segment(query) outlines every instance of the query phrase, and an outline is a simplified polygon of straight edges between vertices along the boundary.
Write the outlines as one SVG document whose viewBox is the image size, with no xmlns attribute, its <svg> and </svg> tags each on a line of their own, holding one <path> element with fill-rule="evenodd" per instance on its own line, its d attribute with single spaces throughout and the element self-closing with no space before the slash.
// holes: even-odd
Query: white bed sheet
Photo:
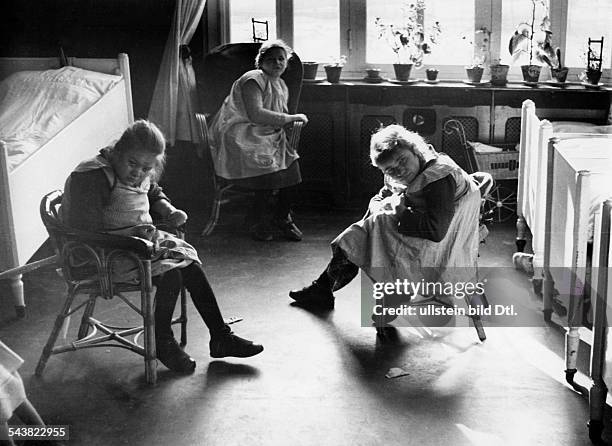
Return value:
<svg viewBox="0 0 612 446">
<path fill-rule="evenodd" d="M 605 134 L 612 134 L 612 125 L 599 125 L 591 123 L 584 122 L 570 121 L 551 121 L 553 133 L 582 133 Z"/>
<path fill-rule="evenodd" d="M 606 139 L 594 139 L 582 138 L 580 139 L 570 139 L 558 142 L 556 146 L 559 155 L 564 158 L 574 175 L 581 171 L 590 171 L 590 186 L 586 198 L 588 199 L 589 207 L 587 234 L 588 241 L 593 241 L 595 215 L 600 212 L 601 203 L 612 197 L 612 140 Z M 573 228 L 568 228 L 567 238 L 571 235 Z M 568 224 L 574 224 L 571 215 L 568 219 Z M 571 242 L 566 246 L 572 246 Z"/>
<path fill-rule="evenodd" d="M 7 143 L 9 158 L 9 171 L 13 170 L 32 154 L 95 103 L 119 81 L 122 77 L 68 66 L 57 70 L 35 71 L 25 71 L 14 73 L 0 83 L 0 139 Z"/>
</svg>

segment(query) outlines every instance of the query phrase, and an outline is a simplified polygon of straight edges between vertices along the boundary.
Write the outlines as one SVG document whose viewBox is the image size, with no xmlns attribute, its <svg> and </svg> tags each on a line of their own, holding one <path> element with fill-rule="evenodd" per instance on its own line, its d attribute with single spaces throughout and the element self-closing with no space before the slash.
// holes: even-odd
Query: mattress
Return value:
<svg viewBox="0 0 612 446">
<path fill-rule="evenodd" d="M 592 123 L 571 121 L 553 121 L 552 123 L 553 133 L 581 133 L 604 134 L 612 134 L 612 125 L 597 125 Z"/>
<path fill-rule="evenodd" d="M 593 240 L 593 233 L 595 216 L 604 201 L 612 197 L 612 139 L 596 139 L 581 138 L 564 140 L 557 144 L 560 153 L 567 161 L 572 168 L 574 173 L 581 171 L 587 171 L 591 173 L 589 180 L 590 182 L 589 193 L 587 196 L 589 208 L 589 213 L 587 233 L 589 242 Z"/>
<path fill-rule="evenodd" d="M 110 75 L 68 66 L 57 70 L 35 71 L 25 71 L 14 73 L 0 82 L 0 139 L 7 143 L 9 159 L 9 172 L 14 169 L 94 104 L 116 84 L 121 80 L 121 76 Z"/>
</svg>

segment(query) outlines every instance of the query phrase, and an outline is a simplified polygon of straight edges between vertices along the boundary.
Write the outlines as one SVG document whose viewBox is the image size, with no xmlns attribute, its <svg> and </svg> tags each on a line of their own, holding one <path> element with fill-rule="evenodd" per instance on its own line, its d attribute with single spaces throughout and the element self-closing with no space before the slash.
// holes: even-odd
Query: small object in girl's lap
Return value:
<svg viewBox="0 0 612 446">
<path fill-rule="evenodd" d="M 401 368 L 397 367 L 393 367 L 389 369 L 389 370 L 385 375 L 385 377 L 390 379 L 408 375 L 410 374 L 405 370 Z"/>
<path fill-rule="evenodd" d="M 232 324 L 239 322 L 243 320 L 243 319 L 244 318 L 240 317 L 233 316 L 225 319 L 225 323 L 229 325 Z"/>
</svg>

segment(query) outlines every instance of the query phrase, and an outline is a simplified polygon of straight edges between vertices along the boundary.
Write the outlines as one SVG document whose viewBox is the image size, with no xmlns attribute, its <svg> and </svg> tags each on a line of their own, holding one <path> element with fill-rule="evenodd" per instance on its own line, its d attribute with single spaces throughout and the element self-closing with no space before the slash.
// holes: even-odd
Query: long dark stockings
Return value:
<svg viewBox="0 0 612 446">
<path fill-rule="evenodd" d="M 190 295 L 197 310 L 210 331 L 211 336 L 227 332 L 228 328 L 225 324 L 212 289 L 201 267 L 195 262 L 186 267 L 173 269 L 153 278 L 154 283 L 157 287 L 155 313 L 156 337 L 172 337 L 171 322 L 181 286 L 183 282 Z"/>
</svg>

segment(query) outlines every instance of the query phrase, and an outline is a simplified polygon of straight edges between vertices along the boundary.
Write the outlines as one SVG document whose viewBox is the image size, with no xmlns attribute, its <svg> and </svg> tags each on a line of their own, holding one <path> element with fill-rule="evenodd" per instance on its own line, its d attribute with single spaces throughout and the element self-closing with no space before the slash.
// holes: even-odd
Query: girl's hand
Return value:
<svg viewBox="0 0 612 446">
<path fill-rule="evenodd" d="M 292 115 L 293 118 L 292 121 L 300 121 L 306 124 L 308 123 L 308 119 L 306 115 L 304 114 L 295 114 L 297 115 Z"/>
<path fill-rule="evenodd" d="M 188 218 L 187 214 L 183 211 L 179 209 L 175 209 L 170 212 L 166 218 L 168 222 L 171 226 L 178 227 L 186 223 L 186 222 Z"/>
<path fill-rule="evenodd" d="M 155 237 L 156 231 L 156 227 L 151 224 L 141 224 L 130 228 L 130 235 L 141 238 L 151 241 Z"/>
</svg>

